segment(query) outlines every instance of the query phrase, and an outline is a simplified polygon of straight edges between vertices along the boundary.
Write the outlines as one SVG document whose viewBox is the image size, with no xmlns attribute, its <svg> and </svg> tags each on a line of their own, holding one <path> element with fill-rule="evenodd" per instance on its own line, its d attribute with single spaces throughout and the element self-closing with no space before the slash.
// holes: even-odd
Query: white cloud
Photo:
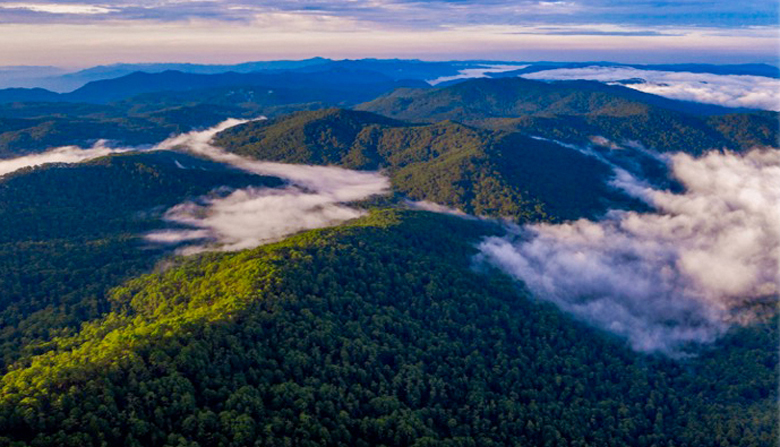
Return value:
<svg viewBox="0 0 780 447">
<path fill-rule="evenodd" d="M 148 234 L 147 239 L 154 242 L 175 243 L 205 239 L 217 242 L 219 250 L 230 251 L 252 248 L 264 243 L 274 241 L 299 231 L 329 226 L 362 216 L 365 212 L 342 204 L 331 196 L 318 192 L 308 192 L 292 186 L 283 189 L 260 188 L 248 188 L 235 191 L 226 197 L 207 199 L 205 204 L 188 202 L 175 206 L 166 213 L 165 218 L 170 221 L 200 229 L 198 230 L 169 230 Z M 209 244 L 188 248 L 182 252 L 189 254 L 215 248 Z"/>
<path fill-rule="evenodd" d="M 228 120 L 215 127 L 202 131 L 195 131 L 171 138 L 157 145 L 157 149 L 174 149 L 208 157 L 216 161 L 230 164 L 243 170 L 260 175 L 279 177 L 291 183 L 286 187 L 277 189 L 265 188 L 248 188 L 235 191 L 225 197 L 207 197 L 201 200 L 204 204 L 188 202 L 175 206 L 166 213 L 165 219 L 191 228 L 180 230 L 166 230 L 147 234 L 147 240 L 160 243 L 176 243 L 206 239 L 217 244 L 208 243 L 185 249 L 184 253 L 192 253 L 215 248 L 228 251 L 246 249 L 304 230 L 334 225 L 363 215 L 364 211 L 349 206 L 346 204 L 389 191 L 389 179 L 380 173 L 354 171 L 333 167 L 297 165 L 257 161 L 226 152 L 210 143 L 211 139 L 220 131 L 245 122 L 238 120 Z"/>
<path fill-rule="evenodd" d="M 166 220 L 182 225 L 187 228 L 161 230 L 144 235 L 149 242 L 164 244 L 179 244 L 185 242 L 203 242 L 184 251 L 190 253 L 211 249 L 238 250 L 253 247 L 263 243 L 280 239 L 295 232 L 337 224 L 363 215 L 364 211 L 346 204 L 388 192 L 390 185 L 388 178 L 377 172 L 354 171 L 335 167 L 311 166 L 257 161 L 229 153 L 211 144 L 211 139 L 220 131 L 247 121 L 230 119 L 206 130 L 190 132 L 167 139 L 149 150 L 178 150 L 209 158 L 258 175 L 277 177 L 290 183 L 284 188 L 247 188 L 234 191 L 227 195 L 215 195 L 203 197 L 197 203 L 188 201 L 171 208 L 165 215 Z M 112 154 L 141 150 L 137 148 L 110 148 L 100 141 L 91 148 L 83 149 L 73 146 L 61 147 L 42 153 L 0 161 L 0 176 L 28 167 L 51 163 L 77 163 Z M 175 160 L 176 167 L 183 169 L 188 168 Z"/>
<path fill-rule="evenodd" d="M 646 189 L 642 192 L 657 209 L 657 213 L 613 212 L 600 222 L 582 220 L 560 225 L 537 225 L 525 227 L 512 236 L 487 238 L 480 246 L 481 258 L 523 281 L 537 297 L 554 302 L 564 310 L 596 326 L 625 337 L 636 350 L 675 353 L 687 342 L 711 342 L 732 324 L 752 320 L 754 309 L 751 305 L 764 300 L 776 305 L 778 293 L 780 240 L 780 151 L 753 151 L 745 155 L 711 153 L 698 159 L 682 154 L 672 156 L 673 175 L 687 188 L 683 194 Z"/>
<path fill-rule="evenodd" d="M 94 14 L 105 14 L 118 11 L 119 10 L 99 5 L 77 4 L 38 3 L 23 3 L 0 3 L 0 8 L 9 9 L 21 9 L 36 12 L 41 12 L 55 14 L 93 15 Z"/>
<path fill-rule="evenodd" d="M 177 149 L 208 157 L 215 161 L 226 163 L 255 174 L 282 178 L 302 188 L 327 194 L 337 201 L 344 202 L 360 200 L 369 196 L 386 192 L 389 187 L 389 180 L 377 172 L 357 171 L 334 167 L 299 165 L 271 162 L 258 161 L 227 152 L 211 144 L 212 137 L 223 130 L 247 122 L 246 120 L 229 119 L 210 129 L 186 133 L 166 140 L 156 146 L 157 149 Z"/>
<path fill-rule="evenodd" d="M 405 200 L 405 204 L 412 209 L 426 211 L 443 214 L 447 214 L 469 219 L 473 219 L 474 217 L 466 213 L 461 210 L 432 202 L 424 200 L 420 201 Z"/>
<path fill-rule="evenodd" d="M 426 81 L 431 85 L 434 86 L 441 83 L 459 79 L 482 78 L 487 77 L 489 73 L 499 73 L 509 71 L 518 70 L 529 66 L 527 65 L 485 65 L 485 66 L 474 68 L 460 69 L 458 74 L 453 76 L 446 76 Z"/>
<path fill-rule="evenodd" d="M 77 163 L 112 154 L 138 150 L 135 148 L 114 148 L 106 147 L 106 140 L 100 140 L 90 148 L 84 149 L 74 146 L 68 146 L 55 148 L 42 153 L 29 155 L 5 160 L 0 160 L 0 176 L 2 176 L 26 167 L 38 166 L 48 163 Z"/>
<path fill-rule="evenodd" d="M 780 79 L 776 79 L 758 76 L 732 75 L 720 75 L 705 73 L 671 72 L 619 67 L 608 67 L 594 66 L 592 67 L 549 70 L 521 75 L 529 79 L 552 80 L 564 80 L 583 79 L 610 82 L 639 78 L 647 82 L 629 84 L 625 86 L 641 91 L 674 99 L 693 101 L 732 107 L 741 107 L 780 111 Z"/>
</svg>

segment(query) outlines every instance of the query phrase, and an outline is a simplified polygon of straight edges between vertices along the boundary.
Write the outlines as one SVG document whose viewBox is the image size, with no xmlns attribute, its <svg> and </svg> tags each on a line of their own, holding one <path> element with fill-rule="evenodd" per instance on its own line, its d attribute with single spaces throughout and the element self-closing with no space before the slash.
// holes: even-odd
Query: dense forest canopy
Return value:
<svg viewBox="0 0 780 447">
<path fill-rule="evenodd" d="M 89 324 L 76 336 L 54 338 L 51 352 L 25 361 L 1 379 L 0 428 L 6 444 L 17 441 L 40 445 L 296 445 L 766 445 L 776 439 L 774 374 L 777 364 L 772 341 L 777 335 L 776 321 L 732 333 L 718 346 L 685 363 L 635 354 L 617 340 L 573 322 L 552 307 L 528 300 L 512 282 L 471 271 L 468 264 L 474 235 L 494 231 L 480 224 L 421 212 L 384 212 L 337 229 L 313 231 L 280 243 L 232 255 L 209 255 L 182 260 L 175 267 L 131 281 L 111 293 L 114 312 Z"/>
<path fill-rule="evenodd" d="M 780 130 L 777 112 L 745 112 L 737 114 L 729 113 L 729 109 L 714 110 L 710 106 L 671 100 L 639 92 L 620 86 L 609 86 L 593 81 L 563 81 L 550 83 L 516 78 L 476 79 L 435 89 L 400 89 L 369 102 L 356 106 L 358 110 L 370 111 L 394 118 L 416 121 L 431 121 L 452 120 L 488 128 L 522 131 L 529 134 L 576 143 L 587 142 L 591 136 L 602 136 L 619 143 L 630 141 L 638 142 L 649 148 L 663 152 L 680 151 L 696 154 L 715 149 L 747 150 L 756 145 L 777 147 Z"/>
<path fill-rule="evenodd" d="M 152 268 L 165 252 L 143 242 L 142 234 L 165 225 L 162 221 L 164 210 L 188 198 L 206 194 L 222 186 L 279 185 L 279 180 L 249 175 L 227 167 L 181 154 L 155 152 L 151 153 L 114 155 L 75 165 L 52 165 L 19 171 L 0 179 L 0 318 L 3 324 L 0 333 L 0 371 L 23 353 L 35 352 L 39 342 L 77 328 L 81 322 L 96 318 L 108 310 L 107 290 L 124 280 Z M 177 162 L 196 168 L 187 170 L 179 169 Z"/>
<path fill-rule="evenodd" d="M 490 238 L 531 238 L 528 228 L 587 228 L 593 240 L 628 234 L 607 231 L 583 219 L 638 226 L 641 214 L 672 222 L 687 216 L 655 210 L 651 192 L 684 199 L 686 183 L 673 176 L 675 155 L 695 162 L 705 151 L 740 159 L 753 147 L 777 150 L 778 113 L 750 111 L 673 100 L 596 82 L 539 82 L 516 78 L 517 74 L 578 65 L 550 63 L 490 74 L 498 79 L 458 80 L 464 70 L 491 64 L 384 60 L 337 61 L 314 59 L 232 67 L 236 72 L 213 71 L 215 67 L 155 64 L 154 73 L 132 73 L 132 66 L 100 67 L 73 77 L 95 81 L 65 95 L 39 90 L 0 90 L 0 163 L 62 145 L 88 146 L 103 138 L 111 145 L 149 146 L 175 134 L 213 126 L 226 118 L 270 117 L 223 130 L 213 141 L 224 153 L 194 135 L 179 148 L 109 155 L 83 162 L 46 164 L 0 175 L 0 447 L 79 446 L 576 446 L 707 447 L 772 445 L 778 438 L 778 297 L 762 296 L 751 324 L 728 323 L 713 343 L 687 345 L 675 353 L 636 351 L 625 337 L 531 294 L 532 288 L 485 258 L 482 244 Z M 180 252 L 194 240 L 184 238 L 166 246 L 144 238 L 159 230 L 191 231 L 217 200 L 248 189 L 288 208 L 294 195 L 319 212 L 336 202 L 363 217 L 237 252 Z M 341 180 L 351 189 L 349 174 L 390 180 L 393 192 L 346 204 L 335 193 L 281 180 L 286 169 L 308 172 L 299 165 L 335 166 L 364 172 L 339 171 L 313 181 Z M 773 66 L 688 66 L 692 70 L 731 74 L 774 73 Z M 260 175 L 245 166 L 259 161 L 293 164 L 274 166 L 279 178 Z M 584 246 L 554 262 L 582 266 L 589 263 Z M 242 231 L 241 208 L 251 206 L 239 201 L 222 217 Z M 169 211 L 188 204 L 195 218 L 175 221 Z M 755 232 L 748 226 L 733 242 L 744 252 Z M 260 222 L 272 221 L 270 211 L 248 213 Z M 617 250 L 626 264 L 638 257 L 629 250 Z M 210 150 L 187 154 L 187 144 L 200 144 Z M 736 194 L 756 177 L 731 184 Z M 650 240 L 646 248 L 651 256 L 660 245 Z M 609 240 L 620 249 L 634 240 Z M 703 170 L 707 181 L 723 180 Z M 670 317 L 666 329 L 681 329 Z M 452 217 L 450 207 L 469 214 Z M 432 88 L 426 81 L 448 79 Z"/>
<path fill-rule="evenodd" d="M 327 109 L 284 116 L 273 120 L 252 122 L 226 130 L 217 135 L 215 143 L 232 152 L 254 158 L 292 163 L 335 165 L 356 169 L 387 169 L 395 190 L 415 200 L 425 200 L 460 209 L 468 213 L 497 217 L 511 217 L 521 221 L 557 220 L 599 216 L 609 208 L 624 207 L 642 207 L 641 203 L 607 186 L 607 180 L 612 174 L 610 168 L 591 157 L 553 143 L 531 138 L 518 133 L 480 129 L 449 121 L 427 125 L 418 125 L 392 120 L 372 113 L 335 109 Z"/>
</svg>

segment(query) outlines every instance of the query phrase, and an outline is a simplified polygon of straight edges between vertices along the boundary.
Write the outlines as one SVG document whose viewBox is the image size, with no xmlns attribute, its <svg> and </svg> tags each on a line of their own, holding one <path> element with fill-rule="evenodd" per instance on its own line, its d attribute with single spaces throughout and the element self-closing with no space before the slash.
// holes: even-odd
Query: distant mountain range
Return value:
<svg viewBox="0 0 780 447">
<path fill-rule="evenodd" d="M 492 130 L 518 131 L 529 135 L 578 144 L 589 144 L 593 137 L 603 137 L 616 143 L 635 142 L 659 151 L 680 150 L 696 153 L 715 148 L 741 150 L 754 146 L 777 145 L 777 113 L 744 111 L 717 106 L 668 99 L 620 86 L 611 86 L 593 81 L 540 82 L 521 78 L 474 79 L 434 89 L 422 80 L 398 80 L 374 71 L 363 71 L 341 66 L 326 71 L 196 74 L 173 71 L 152 74 L 140 72 L 114 79 L 93 82 L 71 93 L 59 94 L 39 89 L 8 89 L 0 92 L 0 158 L 68 144 L 87 145 L 100 138 L 133 145 L 155 143 L 171 134 L 214 124 L 228 117 L 252 118 L 262 115 L 272 117 L 295 111 L 334 107 L 351 107 L 406 121 L 433 122 L 448 120 Z"/>
<path fill-rule="evenodd" d="M 303 60 L 258 61 L 229 65 L 218 65 L 175 63 L 148 63 L 103 65 L 89 68 L 75 72 L 62 74 L 51 67 L 9 67 L 4 71 L 0 68 L 0 86 L 19 87 L 29 88 L 34 87 L 43 88 L 58 92 L 69 92 L 95 81 L 118 78 L 139 72 L 152 74 L 173 71 L 195 74 L 207 74 L 272 72 L 318 72 L 334 70 L 360 70 L 376 71 L 394 79 L 415 79 L 422 80 L 457 74 L 460 69 L 472 66 L 480 66 L 479 62 L 429 62 L 414 60 L 387 59 L 335 60 L 317 57 Z M 52 77 L 53 72 L 58 74 Z"/>
<path fill-rule="evenodd" d="M 325 71 L 333 69 L 368 70 L 379 72 L 394 79 L 432 80 L 441 77 L 454 76 L 464 69 L 495 66 L 518 65 L 518 69 L 485 74 L 490 77 L 504 77 L 562 68 L 603 67 L 622 67 L 642 70 L 677 71 L 726 75 L 749 75 L 780 78 L 780 68 L 766 64 L 738 64 L 726 65 L 704 64 L 626 64 L 598 61 L 589 62 L 509 61 L 476 60 L 454 61 L 430 61 L 391 59 L 334 60 L 320 57 L 301 60 L 255 61 L 236 64 L 149 63 L 125 63 L 95 66 L 70 73 L 55 67 L 0 67 L 0 88 L 43 88 L 57 92 L 71 92 L 90 82 L 121 77 L 137 72 L 158 73 L 169 71 L 178 71 L 195 74 L 246 73 L 261 71 L 271 72 L 278 71 Z"/>
<path fill-rule="evenodd" d="M 196 74 L 173 71 L 152 74 L 139 72 L 118 78 L 92 82 L 71 93 L 59 94 L 40 89 L 7 89 L 0 92 L 0 158 L 66 145 L 89 145 L 97 139 L 110 139 L 122 144 L 138 145 L 154 143 L 172 134 L 199 127 L 210 126 L 229 117 L 254 117 L 336 105 L 349 106 L 366 101 L 401 87 L 425 88 L 428 84 L 414 80 L 396 80 L 376 72 L 334 68 L 325 72 L 280 73 L 260 72 L 250 73 Z"/>
<path fill-rule="evenodd" d="M 318 65 L 331 60 L 322 58 L 313 58 L 297 61 L 261 61 L 227 65 L 213 64 L 167 63 L 123 63 L 108 65 L 100 65 L 73 72 L 64 72 L 53 67 L 16 67 L 12 70 L 0 71 L 0 74 L 6 74 L 0 80 L 5 82 L 5 85 L 12 85 L 16 87 L 40 87 L 59 92 L 67 92 L 75 90 L 92 81 L 116 78 L 137 72 L 156 73 L 167 71 L 177 71 L 202 74 L 216 74 L 229 72 L 244 73 L 265 70 L 287 70 L 304 67 L 310 65 Z"/>
<path fill-rule="evenodd" d="M 418 80 L 399 81 L 378 72 L 332 67 L 326 70 L 309 72 L 261 72 L 243 73 L 231 72 L 215 74 L 200 74 L 169 70 L 159 73 L 136 72 L 117 78 L 93 81 L 69 93 L 60 94 L 40 89 L 12 89 L 0 90 L 0 103 L 37 101 L 60 102 L 105 103 L 125 99 L 142 93 L 180 91 L 210 88 L 260 86 L 268 88 L 303 88 L 317 90 L 339 88 L 343 90 L 351 90 L 356 86 L 366 88 L 370 86 L 379 91 L 405 86 L 422 87 L 428 84 Z"/>
</svg>

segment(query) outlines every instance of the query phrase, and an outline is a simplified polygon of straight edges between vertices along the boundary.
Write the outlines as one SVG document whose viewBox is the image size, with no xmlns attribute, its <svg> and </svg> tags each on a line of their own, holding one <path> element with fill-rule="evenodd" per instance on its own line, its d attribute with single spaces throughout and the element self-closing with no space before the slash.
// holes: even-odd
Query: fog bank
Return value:
<svg viewBox="0 0 780 447">
<path fill-rule="evenodd" d="M 672 173 L 686 189 L 680 194 L 643 187 L 634 190 L 656 208 L 657 213 L 611 212 L 600 222 L 584 220 L 558 225 L 533 225 L 515 229 L 508 236 L 487 238 L 479 245 L 481 261 L 490 263 L 524 282 L 532 293 L 540 299 L 552 301 L 562 309 L 598 327 L 625 337 L 634 349 L 648 352 L 659 351 L 676 355 L 686 344 L 711 342 L 733 324 L 752 321 L 756 304 L 765 301 L 776 303 L 778 292 L 780 245 L 780 151 L 753 151 L 744 155 L 712 153 L 697 159 L 684 154 L 671 156 Z"/>
<path fill-rule="evenodd" d="M 556 69 L 521 75 L 526 78 L 541 80 L 572 80 L 579 79 L 592 80 L 610 83 L 617 81 L 633 80 L 634 81 L 623 85 L 644 92 L 674 99 L 721 105 L 729 107 L 740 107 L 780 111 L 780 80 L 761 76 L 735 75 L 721 75 L 706 73 L 671 72 L 620 67 L 595 67 Z"/>
<path fill-rule="evenodd" d="M 138 150 L 137 148 L 113 148 L 106 146 L 106 140 L 99 140 L 90 148 L 85 149 L 75 146 L 67 146 L 55 148 L 42 153 L 32 154 L 10 159 L 0 160 L 0 177 L 23 168 L 37 166 L 49 163 L 77 163 L 112 154 Z"/>
<path fill-rule="evenodd" d="M 245 122 L 231 119 L 205 131 L 194 131 L 171 138 L 157 145 L 156 149 L 184 151 L 230 165 L 254 174 L 277 177 L 287 181 L 288 185 L 282 188 L 247 188 L 234 191 L 225 197 L 217 195 L 183 203 L 171 208 L 164 216 L 169 221 L 186 226 L 190 229 L 157 231 L 146 235 L 147 240 L 159 243 L 175 243 L 203 241 L 199 246 L 186 248 L 185 253 L 189 253 L 217 248 L 226 251 L 246 249 L 277 240 L 299 231 L 333 225 L 361 216 L 365 212 L 346 204 L 389 191 L 390 181 L 382 174 L 375 172 L 354 171 L 335 167 L 310 166 L 258 161 L 227 152 L 211 144 L 211 140 L 220 131 Z"/>
</svg>

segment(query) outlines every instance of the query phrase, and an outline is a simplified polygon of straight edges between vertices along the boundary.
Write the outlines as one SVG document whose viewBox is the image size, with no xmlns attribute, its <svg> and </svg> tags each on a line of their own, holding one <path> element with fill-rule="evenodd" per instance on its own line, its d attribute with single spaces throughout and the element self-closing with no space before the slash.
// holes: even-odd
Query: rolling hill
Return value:
<svg viewBox="0 0 780 447">
<path fill-rule="evenodd" d="M 261 115 L 274 116 L 299 110 L 316 109 L 331 106 L 349 106 L 372 99 L 401 86 L 428 86 L 422 81 L 396 80 L 376 72 L 352 70 L 338 66 L 325 71 L 307 72 L 271 72 L 200 74 L 169 71 L 158 73 L 135 73 L 118 78 L 91 82 L 71 93 L 58 94 L 39 89 L 14 89 L 0 90 L 0 158 L 8 158 L 66 145 L 88 146 L 100 139 L 112 140 L 114 144 L 132 146 L 157 143 L 171 135 L 197 128 L 208 127 L 228 118 L 255 118 Z"/>
<path fill-rule="evenodd" d="M 417 125 L 401 122 L 370 113 L 337 109 L 302 112 L 268 121 L 252 122 L 226 130 L 216 136 L 215 143 L 238 154 L 269 161 L 340 166 L 355 169 L 387 169 L 396 191 L 414 200 L 425 200 L 461 209 L 472 214 L 513 218 L 519 221 L 574 219 L 585 216 L 596 217 L 611 207 L 629 206 L 642 207 L 638 202 L 607 186 L 607 181 L 612 175 L 611 169 L 595 159 L 556 144 L 529 138 L 517 133 L 480 129 L 449 121 L 427 125 Z"/>
<path fill-rule="evenodd" d="M 69 145 L 87 147 L 102 139 L 110 141 L 115 146 L 138 146 L 154 144 L 172 135 L 188 131 L 194 128 L 213 126 L 229 116 L 241 115 L 242 110 L 235 107 L 200 104 L 154 108 L 136 112 L 123 107 L 97 106 L 89 104 L 63 103 L 25 103 L 0 106 L 0 159 L 40 152 L 50 148 Z"/>
<path fill-rule="evenodd" d="M 756 144 L 776 146 L 780 133 L 777 113 L 769 112 L 739 113 L 740 119 L 735 119 L 733 110 L 725 108 L 666 99 L 620 86 L 610 86 L 592 81 L 541 82 L 517 78 L 477 79 L 442 88 L 421 90 L 401 89 L 372 101 L 356 106 L 357 110 L 369 111 L 398 119 L 433 122 L 447 119 L 487 128 L 520 131 L 529 134 L 583 145 L 593 136 L 602 136 L 619 143 L 633 141 L 658 151 L 683 151 L 696 154 L 712 149 L 746 150 Z M 740 120 L 739 131 L 734 128 L 736 120 Z"/>
</svg>

